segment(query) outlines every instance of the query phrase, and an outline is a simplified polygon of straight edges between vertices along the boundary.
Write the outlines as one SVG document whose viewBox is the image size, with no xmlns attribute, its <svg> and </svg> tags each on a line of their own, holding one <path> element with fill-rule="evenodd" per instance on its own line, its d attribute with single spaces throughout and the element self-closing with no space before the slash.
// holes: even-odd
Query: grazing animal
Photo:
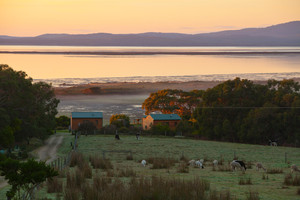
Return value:
<svg viewBox="0 0 300 200">
<path fill-rule="evenodd" d="M 277 142 L 269 140 L 269 145 L 272 146 L 277 146 Z"/>
<path fill-rule="evenodd" d="M 213 163 L 214 166 L 216 167 L 218 164 L 218 160 L 214 160 Z"/>
<path fill-rule="evenodd" d="M 266 168 L 262 165 L 263 164 L 259 162 L 257 163 L 256 164 L 256 170 L 259 171 L 259 169 L 264 169 L 262 170 L 266 171 Z"/>
<path fill-rule="evenodd" d="M 232 169 L 232 170 L 236 170 L 236 168 L 238 168 L 242 170 L 242 171 L 246 171 L 246 167 L 244 162 L 243 161 L 233 160 L 230 165 L 231 165 Z"/>
<path fill-rule="evenodd" d="M 296 165 L 297 164 L 293 164 L 291 167 L 291 173 L 293 173 L 294 171 L 298 172 L 296 171 L 300 172 L 300 171 Z"/>
<path fill-rule="evenodd" d="M 195 160 L 191 160 L 187 163 L 189 163 L 189 165 L 194 166 L 195 164 Z"/>
<path fill-rule="evenodd" d="M 145 168 L 146 162 L 146 160 L 142 160 L 141 163 Z"/>
<path fill-rule="evenodd" d="M 203 169 L 204 168 L 202 162 L 199 160 L 198 159 L 195 163 L 196 166 Z"/>
</svg>

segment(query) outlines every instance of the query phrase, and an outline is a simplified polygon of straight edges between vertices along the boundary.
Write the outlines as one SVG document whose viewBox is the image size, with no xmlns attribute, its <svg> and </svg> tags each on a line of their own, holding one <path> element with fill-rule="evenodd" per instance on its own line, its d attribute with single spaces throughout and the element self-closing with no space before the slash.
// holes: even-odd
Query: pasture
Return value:
<svg viewBox="0 0 300 200">
<path fill-rule="evenodd" d="M 141 136 L 140 140 L 136 140 L 135 136 L 123 135 L 120 136 L 121 140 L 115 140 L 113 135 L 91 135 L 87 136 L 81 136 L 78 140 L 78 147 L 77 151 L 81 153 L 88 162 L 90 156 L 97 156 L 102 158 L 103 154 L 103 150 L 108 151 L 132 151 L 132 159 L 128 159 L 130 153 L 105 153 L 105 158 L 109 159 L 113 165 L 113 169 L 109 171 L 94 169 L 92 171 L 93 178 L 98 175 L 105 176 L 120 180 L 126 183 L 130 180 L 130 176 L 119 176 L 118 174 L 126 169 L 132 170 L 131 174 L 136 177 L 150 178 L 154 176 L 164 178 L 168 180 L 175 179 L 190 181 L 195 180 L 196 177 L 206 180 L 210 183 L 210 188 L 220 192 L 229 190 L 231 195 L 236 199 L 247 199 L 247 194 L 251 191 L 258 192 L 259 199 L 266 200 L 272 199 L 277 200 L 284 200 L 288 199 L 295 200 L 300 198 L 300 195 L 296 193 L 300 186 L 293 186 L 284 184 L 284 179 L 286 174 L 290 173 L 290 165 L 295 164 L 300 165 L 300 150 L 297 148 L 264 146 L 221 142 L 205 141 L 170 137 L 146 136 Z M 179 172 L 180 159 L 183 155 L 187 160 L 196 159 L 205 159 L 204 170 L 190 166 L 188 168 L 188 173 Z M 176 160 L 175 164 L 165 169 L 152 169 L 153 165 L 148 163 L 151 158 L 162 158 Z M 247 164 L 247 169 L 245 174 L 240 171 L 228 171 L 229 163 L 235 156 Z M 71 149 L 70 143 L 75 138 L 67 133 L 58 151 L 58 156 L 64 156 Z M 57 194 L 47 194 L 46 186 L 37 193 L 39 198 L 57 199 Z M 267 172 L 255 170 L 255 162 L 262 162 L 265 167 L 270 171 Z M 223 160 L 223 164 L 213 169 L 212 160 Z M 147 162 L 146 167 L 143 167 L 140 162 L 144 158 Z M 243 183 L 244 180 L 250 180 L 251 184 Z M 65 186 L 66 184 L 66 178 L 61 178 Z M 75 167 L 68 169 L 73 172 Z M 298 178 L 300 174 L 298 171 Z M 274 170 L 272 174 L 271 170 Z"/>
</svg>

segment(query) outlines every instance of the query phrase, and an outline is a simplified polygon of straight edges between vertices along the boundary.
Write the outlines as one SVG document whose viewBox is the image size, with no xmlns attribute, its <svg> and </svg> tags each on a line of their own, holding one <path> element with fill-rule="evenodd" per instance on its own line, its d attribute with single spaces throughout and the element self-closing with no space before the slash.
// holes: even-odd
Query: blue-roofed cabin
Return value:
<svg viewBox="0 0 300 200">
<path fill-rule="evenodd" d="M 144 130 L 148 130 L 151 129 L 152 126 L 160 124 L 164 124 L 169 126 L 170 128 L 174 130 L 178 124 L 180 122 L 181 118 L 179 115 L 175 114 L 150 114 L 143 118 L 142 125 L 143 123 L 143 128 Z"/>
<path fill-rule="evenodd" d="M 103 113 L 101 112 L 72 112 L 71 117 L 71 127 L 72 131 L 77 130 L 80 125 L 81 124 L 85 122 L 91 122 L 95 125 L 97 130 L 101 129 L 103 126 Z"/>
</svg>

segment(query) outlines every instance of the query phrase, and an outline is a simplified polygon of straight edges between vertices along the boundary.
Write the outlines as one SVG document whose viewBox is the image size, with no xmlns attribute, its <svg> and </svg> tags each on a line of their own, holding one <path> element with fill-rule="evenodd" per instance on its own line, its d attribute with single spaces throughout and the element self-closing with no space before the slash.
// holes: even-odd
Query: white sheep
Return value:
<svg viewBox="0 0 300 200">
<path fill-rule="evenodd" d="M 195 164 L 195 160 L 191 160 L 187 163 L 189 163 L 189 165 L 194 166 Z"/>
<path fill-rule="evenodd" d="M 200 168 L 204 168 L 202 162 L 199 160 L 198 159 L 195 163 L 196 166 Z"/>
<path fill-rule="evenodd" d="M 291 173 L 293 173 L 294 171 L 298 172 L 296 171 L 300 172 L 300 171 L 296 165 L 297 164 L 293 164 L 291 167 Z"/>
<path fill-rule="evenodd" d="M 214 166 L 216 167 L 218 164 L 218 160 L 214 160 L 213 163 Z"/>
<path fill-rule="evenodd" d="M 236 170 L 236 168 L 238 168 L 243 171 L 247 170 L 246 169 L 244 165 L 243 167 L 240 163 L 242 161 L 233 160 L 230 165 L 231 165 L 232 170 Z"/>
<path fill-rule="evenodd" d="M 266 171 L 266 168 L 262 165 L 263 164 L 259 162 L 257 163 L 256 164 L 256 170 L 259 171 L 259 169 L 264 169 L 262 170 Z"/>
<path fill-rule="evenodd" d="M 145 168 L 146 165 L 146 160 L 142 160 L 141 163 Z"/>
</svg>

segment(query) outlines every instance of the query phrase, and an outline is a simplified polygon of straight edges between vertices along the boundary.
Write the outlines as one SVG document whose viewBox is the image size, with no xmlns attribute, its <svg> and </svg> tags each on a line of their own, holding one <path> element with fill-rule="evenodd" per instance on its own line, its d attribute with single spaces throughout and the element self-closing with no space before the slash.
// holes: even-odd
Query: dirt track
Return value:
<svg viewBox="0 0 300 200">
<path fill-rule="evenodd" d="M 57 135 L 53 135 L 48 139 L 46 140 L 45 145 L 41 147 L 37 150 L 38 160 L 45 161 L 48 163 L 52 161 L 57 157 L 56 154 L 57 149 L 63 140 L 63 136 Z"/>
</svg>

